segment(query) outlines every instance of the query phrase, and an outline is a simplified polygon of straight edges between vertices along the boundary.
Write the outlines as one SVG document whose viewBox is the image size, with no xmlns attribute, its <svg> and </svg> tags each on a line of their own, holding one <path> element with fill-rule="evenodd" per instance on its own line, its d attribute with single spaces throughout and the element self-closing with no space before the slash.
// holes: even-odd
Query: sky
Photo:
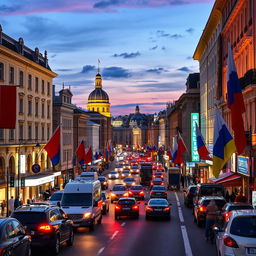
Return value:
<svg viewBox="0 0 256 256">
<path fill-rule="evenodd" d="M 0 0 L 0 22 L 3 32 L 17 40 L 19 37 L 23 37 L 25 45 L 33 49 L 37 46 L 42 53 L 47 49 L 50 68 L 59 75 L 54 81 L 57 93 L 62 87 L 62 83 L 70 87 L 73 94 L 73 103 L 85 109 L 89 94 L 94 88 L 94 81 L 98 66 L 98 59 L 103 82 L 103 89 L 109 94 L 112 116 L 134 113 L 136 104 L 142 113 L 156 113 L 164 109 L 167 103 L 178 99 L 181 94 L 185 92 L 186 77 L 191 73 L 198 72 L 199 64 L 192 57 L 210 13 L 214 0 L 42 0 Z"/>
</svg>

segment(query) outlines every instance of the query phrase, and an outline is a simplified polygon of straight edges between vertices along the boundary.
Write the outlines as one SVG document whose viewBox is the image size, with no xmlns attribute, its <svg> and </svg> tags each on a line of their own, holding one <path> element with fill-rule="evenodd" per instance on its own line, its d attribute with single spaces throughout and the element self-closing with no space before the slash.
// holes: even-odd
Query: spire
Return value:
<svg viewBox="0 0 256 256">
<path fill-rule="evenodd" d="M 64 81 L 62 84 L 62 89 L 64 89 L 65 88 Z"/>
<path fill-rule="evenodd" d="M 100 61 L 98 58 L 98 67 L 97 74 L 95 80 L 95 89 L 99 88 L 102 89 L 102 79 L 100 73 L 100 68 L 99 67 Z"/>
<path fill-rule="evenodd" d="M 135 111 L 136 114 L 141 112 L 140 111 L 140 110 L 138 105 L 137 104 Z"/>
</svg>

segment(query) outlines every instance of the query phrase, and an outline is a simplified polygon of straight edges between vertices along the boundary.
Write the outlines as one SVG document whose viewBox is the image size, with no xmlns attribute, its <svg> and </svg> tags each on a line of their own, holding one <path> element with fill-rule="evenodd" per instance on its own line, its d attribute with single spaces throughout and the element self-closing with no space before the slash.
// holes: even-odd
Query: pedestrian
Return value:
<svg viewBox="0 0 256 256">
<path fill-rule="evenodd" d="M 1 204 L 1 215 L 4 216 L 4 214 L 6 206 L 6 202 L 4 199 Z"/>
<path fill-rule="evenodd" d="M 10 216 L 14 210 L 14 199 L 12 195 L 8 202 L 8 212 L 9 210 L 8 215 L 9 216 Z"/>
<path fill-rule="evenodd" d="M 230 201 L 233 203 L 235 201 L 236 195 L 234 191 L 233 190 L 230 196 Z"/>
<path fill-rule="evenodd" d="M 225 198 L 226 202 L 229 202 L 230 200 L 230 196 L 228 191 L 226 191 Z"/>
<path fill-rule="evenodd" d="M 246 203 L 247 201 L 246 197 L 243 195 L 242 190 L 240 190 L 239 194 L 236 196 L 235 201 L 235 202 Z"/>
<path fill-rule="evenodd" d="M 181 181 L 182 187 L 184 190 L 184 175 L 181 175 Z"/>
<path fill-rule="evenodd" d="M 217 214 L 218 209 L 214 200 L 211 200 L 206 209 L 206 216 L 205 233 L 205 238 L 208 242 L 209 236 L 209 234 L 210 230 L 215 223 L 216 222 Z"/>
<path fill-rule="evenodd" d="M 14 201 L 14 210 L 20 206 L 20 201 L 18 196 L 17 196 Z"/>
</svg>

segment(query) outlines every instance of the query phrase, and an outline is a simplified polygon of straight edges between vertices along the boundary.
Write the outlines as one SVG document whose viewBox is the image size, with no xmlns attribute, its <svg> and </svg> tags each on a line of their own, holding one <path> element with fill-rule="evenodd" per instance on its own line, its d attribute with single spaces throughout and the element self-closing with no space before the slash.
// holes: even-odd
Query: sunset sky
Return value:
<svg viewBox="0 0 256 256">
<path fill-rule="evenodd" d="M 103 79 L 103 88 L 108 94 L 110 98 L 112 115 L 132 113 L 138 103 L 142 113 L 154 113 L 164 109 L 167 102 L 175 100 L 184 92 L 186 79 L 189 73 L 198 72 L 198 63 L 191 59 L 209 15 L 214 1 L 208 0 L 73 0 L 1 0 L 0 7 L 0 22 L 4 33 L 16 39 L 22 36 L 26 45 L 33 49 L 37 46 L 41 52 L 48 51 L 49 63 L 53 71 L 60 75 L 53 81 L 59 91 L 63 82 L 70 86 L 73 94 L 73 103 L 85 109 L 89 93 L 94 89 L 94 79 L 96 74 L 98 59 L 100 59 L 100 68 Z"/>
</svg>

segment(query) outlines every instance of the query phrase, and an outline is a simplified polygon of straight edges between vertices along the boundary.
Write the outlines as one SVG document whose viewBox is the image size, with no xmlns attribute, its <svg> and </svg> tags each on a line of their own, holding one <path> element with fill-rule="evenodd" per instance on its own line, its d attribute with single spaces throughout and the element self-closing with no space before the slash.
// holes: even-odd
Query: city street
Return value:
<svg viewBox="0 0 256 256">
<path fill-rule="evenodd" d="M 189 255 L 204 256 L 207 250 L 207 256 L 212 256 L 216 255 L 215 246 L 209 243 L 204 240 L 204 228 L 198 228 L 193 221 L 191 210 L 183 206 L 183 196 L 182 192 L 169 192 L 168 199 L 172 206 L 172 216 L 171 221 L 160 220 L 155 220 L 145 221 L 145 205 L 142 200 L 140 204 L 140 218 L 137 220 L 124 218 L 117 221 L 114 218 L 114 204 L 111 205 L 110 211 L 103 219 L 102 224 L 97 226 L 93 232 L 89 232 L 89 230 L 85 228 L 78 229 L 75 236 L 75 241 L 73 247 L 64 247 L 61 251 L 60 255 L 91 255 L 119 255 L 126 256 L 135 255 L 140 256 L 144 255 L 151 256 L 156 255 L 167 256 L 171 255 L 180 256 Z M 109 181 L 110 190 L 114 183 L 122 183 L 122 180 L 117 180 L 113 181 Z"/>
</svg>

